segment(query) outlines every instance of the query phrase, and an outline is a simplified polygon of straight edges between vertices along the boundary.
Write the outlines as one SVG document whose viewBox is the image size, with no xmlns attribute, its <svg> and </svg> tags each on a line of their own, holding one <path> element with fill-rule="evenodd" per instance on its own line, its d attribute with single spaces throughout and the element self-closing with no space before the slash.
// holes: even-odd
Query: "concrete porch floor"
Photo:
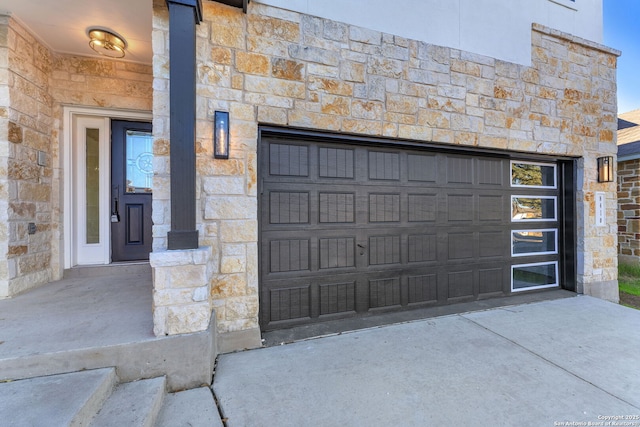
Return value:
<svg viewBox="0 0 640 427">
<path fill-rule="evenodd" d="M 114 366 L 121 381 L 128 381 L 166 375 L 169 391 L 187 389 L 210 383 L 216 351 L 214 334 L 211 327 L 205 332 L 175 336 L 155 337 L 153 333 L 152 304 L 152 278 L 150 264 L 118 264 L 101 267 L 80 267 L 65 272 L 65 278 L 13 298 L 0 301 L 0 381 L 17 379 Z"/>
</svg>

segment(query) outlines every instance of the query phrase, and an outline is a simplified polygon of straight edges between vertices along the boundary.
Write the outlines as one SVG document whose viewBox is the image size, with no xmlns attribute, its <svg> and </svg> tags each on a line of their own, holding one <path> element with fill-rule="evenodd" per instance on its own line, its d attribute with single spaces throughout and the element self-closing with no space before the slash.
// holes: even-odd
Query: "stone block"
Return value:
<svg viewBox="0 0 640 427">
<path fill-rule="evenodd" d="M 334 95 L 349 96 L 353 95 L 353 84 L 348 83 L 335 79 L 326 78 L 311 76 L 308 81 L 308 85 L 307 86 L 309 90 L 325 92 Z"/>
<path fill-rule="evenodd" d="M 258 106 L 258 122 L 263 123 L 270 124 L 274 124 L 285 125 L 287 122 L 287 112 L 285 109 L 281 108 L 266 106 Z"/>
<path fill-rule="evenodd" d="M 241 195 L 245 194 L 245 182 L 244 177 L 224 176 L 218 176 L 214 177 L 202 177 L 202 187 L 204 192 L 209 195 Z"/>
<path fill-rule="evenodd" d="M 257 242 L 258 238 L 258 227 L 257 220 L 253 219 L 254 220 L 233 220 L 221 221 L 220 226 L 220 237 L 222 242 Z"/>
<path fill-rule="evenodd" d="M 333 114 L 341 116 L 346 116 L 350 115 L 351 109 L 351 102 L 349 98 L 345 97 L 336 96 L 327 94 L 323 94 L 321 102 L 321 112 L 325 114 Z"/>
<path fill-rule="evenodd" d="M 367 44 L 380 45 L 382 40 L 382 34 L 378 31 L 368 29 L 360 27 L 352 26 L 349 29 L 349 36 L 350 40 L 358 42 Z"/>
<path fill-rule="evenodd" d="M 22 143 L 23 141 L 23 130 L 21 126 L 9 120 L 8 125 L 8 138 L 9 142 L 16 143 Z"/>
<path fill-rule="evenodd" d="M 382 123 L 379 121 L 374 121 L 353 119 L 349 119 L 345 118 L 342 122 L 342 131 L 350 133 L 370 135 L 382 135 Z"/>
<path fill-rule="evenodd" d="M 238 49 L 245 49 L 245 38 L 243 34 L 243 28 L 238 26 L 232 26 L 222 23 L 211 23 L 211 41 L 216 45 Z"/>
<path fill-rule="evenodd" d="M 286 97 L 304 99 L 306 96 L 306 89 L 304 83 L 274 79 L 251 75 L 247 75 L 245 78 L 245 90 L 258 93 L 271 94 Z"/>
<path fill-rule="evenodd" d="M 402 61 L 388 58 L 385 58 L 370 56 L 367 66 L 367 73 L 397 79 L 402 78 L 404 74 L 404 64 Z"/>
<path fill-rule="evenodd" d="M 386 103 L 387 111 L 400 113 L 403 114 L 417 114 L 419 105 L 418 98 L 409 97 L 400 95 L 390 94 L 387 97 Z"/>
<path fill-rule="evenodd" d="M 215 300 L 221 300 L 229 298 L 246 296 L 247 292 L 247 278 L 245 273 L 235 273 L 233 274 L 222 274 L 216 275 L 212 278 L 211 287 L 211 297 Z"/>
<path fill-rule="evenodd" d="M 187 305 L 173 306 L 166 307 L 166 312 L 164 334 L 169 335 L 192 333 L 206 330 L 209 324 L 212 312 L 208 303 L 196 303 Z M 154 319 L 154 333 L 156 331 Z"/>
<path fill-rule="evenodd" d="M 280 79 L 300 81 L 304 81 L 304 74 L 305 64 L 301 62 L 280 58 L 271 58 L 271 71 L 273 76 Z"/>
<path fill-rule="evenodd" d="M 290 42 L 295 42 L 300 40 L 300 26 L 298 23 L 275 18 L 272 17 L 249 14 L 247 17 L 247 32 L 250 34 L 268 38 L 284 40 Z M 243 37 L 242 33 L 239 37 Z"/>
<path fill-rule="evenodd" d="M 294 110 L 288 112 L 288 123 L 292 126 L 297 126 L 314 129 L 339 130 L 341 126 L 341 121 L 340 117 L 333 115 L 320 114 L 311 112 L 306 112 L 299 110 Z"/>
<path fill-rule="evenodd" d="M 360 100 L 354 100 L 351 104 L 351 113 L 352 117 L 360 119 L 373 120 L 378 120 L 382 119 L 384 106 L 381 102 Z"/>
<path fill-rule="evenodd" d="M 270 70 L 269 59 L 267 56 L 261 54 L 238 51 L 235 56 L 235 64 L 238 71 L 243 73 L 263 75 L 269 75 Z"/>
<path fill-rule="evenodd" d="M 311 46 L 297 45 L 289 45 L 288 50 L 289 56 L 295 59 L 309 62 L 318 63 L 326 65 L 337 66 L 340 61 L 339 53 L 325 49 Z"/>
<path fill-rule="evenodd" d="M 345 43 L 348 41 L 349 31 L 348 26 L 345 24 L 329 20 L 325 20 L 323 30 L 323 36 L 327 39 Z"/>
<path fill-rule="evenodd" d="M 229 196 L 221 197 L 206 197 L 204 205 L 204 218 L 208 220 L 214 220 L 225 219 L 229 220 L 246 219 L 251 219 L 255 218 L 257 210 L 257 201 L 255 197 Z"/>
<path fill-rule="evenodd" d="M 258 300 L 257 296 L 249 296 L 242 298 L 231 298 L 226 301 L 226 320 L 229 321 L 245 319 L 252 319 L 258 316 Z"/>
</svg>

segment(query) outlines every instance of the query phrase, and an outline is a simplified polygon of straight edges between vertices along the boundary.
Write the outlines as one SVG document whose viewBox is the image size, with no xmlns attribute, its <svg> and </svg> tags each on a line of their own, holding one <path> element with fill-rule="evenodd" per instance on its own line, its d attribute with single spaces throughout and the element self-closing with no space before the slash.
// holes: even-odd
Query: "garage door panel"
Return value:
<svg viewBox="0 0 640 427">
<path fill-rule="evenodd" d="M 437 218 L 437 210 L 438 202 L 436 193 L 428 193 L 426 194 L 407 194 L 408 215 L 407 220 L 409 222 L 435 222 Z"/>
<path fill-rule="evenodd" d="M 473 194 L 447 194 L 447 222 L 460 222 L 464 221 L 469 222 L 473 221 L 474 217 L 474 198 Z"/>
<path fill-rule="evenodd" d="M 401 259 L 400 246 L 400 236 L 396 235 L 389 235 L 387 236 L 373 236 L 369 237 L 369 264 L 372 265 L 395 264 L 400 263 Z"/>
<path fill-rule="evenodd" d="M 401 302 L 401 279 L 399 276 L 393 277 L 381 279 L 369 279 L 369 308 L 373 309 L 378 308 L 396 306 L 400 306 Z"/>
<path fill-rule="evenodd" d="M 323 284 L 319 285 L 319 303 L 320 301 L 319 315 L 324 316 L 332 314 L 355 312 L 356 306 L 356 281 L 351 281 L 349 282 Z"/>
<path fill-rule="evenodd" d="M 276 176 L 284 176 L 309 177 L 309 147 L 305 145 L 299 145 L 276 143 L 271 143 L 269 151 L 269 174 Z"/>
<path fill-rule="evenodd" d="M 369 222 L 400 222 L 400 194 L 369 194 Z"/>
<path fill-rule="evenodd" d="M 446 175 L 447 179 L 446 184 L 473 184 L 474 166 L 473 158 L 469 157 L 447 156 L 447 170 Z"/>
<path fill-rule="evenodd" d="M 392 180 L 396 181 L 400 180 L 400 154 L 398 153 L 381 152 L 375 151 L 369 151 L 369 171 L 368 178 L 371 180 Z"/>
<path fill-rule="evenodd" d="M 319 201 L 318 205 L 319 209 L 319 214 L 318 223 L 330 223 L 334 224 L 341 223 L 353 223 L 355 220 L 355 193 L 333 193 L 321 192 L 319 195 Z"/>
<path fill-rule="evenodd" d="M 505 175 L 506 169 L 504 161 L 499 159 L 477 159 L 477 181 L 478 185 L 485 187 L 489 186 L 500 187 L 504 185 L 506 180 L 505 179 L 509 175 Z"/>
<path fill-rule="evenodd" d="M 435 155 L 425 155 L 407 154 L 407 167 L 408 175 L 407 177 L 408 181 L 413 181 L 425 183 L 430 182 L 435 183 L 438 175 L 436 157 Z"/>
<path fill-rule="evenodd" d="M 505 271 L 505 267 L 495 267 L 493 268 L 483 268 L 479 269 L 479 293 L 482 295 L 503 293 L 508 288 L 508 284 L 506 280 Z"/>
<path fill-rule="evenodd" d="M 345 238 L 325 238 L 319 240 L 319 249 L 320 269 L 331 269 L 349 267 L 355 267 L 355 261 L 356 253 L 355 249 L 356 241 L 355 237 L 347 237 Z"/>
<path fill-rule="evenodd" d="M 478 197 L 478 218 L 480 223 L 505 222 L 508 218 L 505 214 L 505 201 L 507 197 L 501 194 L 496 195 L 494 194 L 480 194 Z"/>
<path fill-rule="evenodd" d="M 437 260 L 437 236 L 434 232 L 429 234 L 413 234 L 408 236 L 407 243 L 408 263 L 414 263 L 433 262 Z"/>
<path fill-rule="evenodd" d="M 437 274 L 434 273 L 419 275 L 408 276 L 407 280 L 408 282 L 408 304 L 414 304 L 432 302 L 437 302 L 438 298 L 438 285 Z"/>
<path fill-rule="evenodd" d="M 446 284 L 447 292 L 447 296 L 449 300 L 454 299 L 458 299 L 462 297 L 474 297 L 474 284 L 473 269 L 467 269 L 460 271 L 448 271 L 446 274 L 447 280 Z"/>
<path fill-rule="evenodd" d="M 310 266 L 309 259 L 309 245 L 310 241 L 307 239 L 285 239 L 281 240 L 272 240 L 270 243 L 270 273 L 309 270 Z"/>
<path fill-rule="evenodd" d="M 307 318 L 310 316 L 310 304 L 309 285 L 305 285 L 291 288 L 271 289 L 269 293 L 270 311 L 270 322 L 294 319 Z"/>
<path fill-rule="evenodd" d="M 482 258 L 501 257 L 505 257 L 509 255 L 509 248 L 504 243 L 508 237 L 508 233 L 503 230 L 494 231 L 490 230 L 478 231 L 479 251 L 479 257 Z"/>
<path fill-rule="evenodd" d="M 309 222 L 309 202 L 310 196 L 308 192 L 274 192 L 269 193 L 269 215 L 271 224 L 298 224 L 303 223 L 305 224 Z"/>
<path fill-rule="evenodd" d="M 355 154 L 353 149 L 319 147 L 318 159 L 319 175 L 322 178 L 340 178 L 353 179 L 355 176 L 355 163 L 354 165 Z"/>
<path fill-rule="evenodd" d="M 447 260 L 470 260 L 474 258 L 474 232 L 468 232 L 464 233 L 448 233 Z"/>
</svg>

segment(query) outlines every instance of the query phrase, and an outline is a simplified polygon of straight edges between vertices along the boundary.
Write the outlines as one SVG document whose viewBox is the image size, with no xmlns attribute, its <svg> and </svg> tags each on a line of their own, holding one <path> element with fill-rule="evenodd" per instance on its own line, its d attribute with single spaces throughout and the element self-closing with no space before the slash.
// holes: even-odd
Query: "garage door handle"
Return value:
<svg viewBox="0 0 640 427">
<path fill-rule="evenodd" d="M 360 248 L 360 254 L 361 256 L 364 255 L 366 247 L 360 244 L 357 244 L 357 247 Z"/>
</svg>

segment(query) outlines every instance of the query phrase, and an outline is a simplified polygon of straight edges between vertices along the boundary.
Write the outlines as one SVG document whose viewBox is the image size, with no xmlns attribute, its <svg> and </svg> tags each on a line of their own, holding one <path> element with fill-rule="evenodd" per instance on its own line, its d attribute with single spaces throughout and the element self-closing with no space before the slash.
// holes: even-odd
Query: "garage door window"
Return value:
<svg viewBox="0 0 640 427">
<path fill-rule="evenodd" d="M 545 188 L 557 189 L 556 169 L 556 165 L 537 163 L 511 161 L 512 181 L 512 187 Z"/>
<path fill-rule="evenodd" d="M 512 221 L 555 221 L 557 213 L 557 198 L 553 196 L 539 196 L 535 197 L 518 195 L 514 195 L 512 198 Z"/>
<path fill-rule="evenodd" d="M 557 229 L 543 229 L 541 230 L 514 230 L 512 233 L 512 256 L 516 257 L 532 255 L 557 254 Z"/>
<path fill-rule="evenodd" d="M 558 263 L 557 262 L 544 263 L 526 264 L 516 265 L 512 266 L 512 272 L 513 282 L 512 280 L 513 291 L 530 290 L 558 286 Z"/>
<path fill-rule="evenodd" d="M 511 186 L 518 194 L 511 194 L 511 219 L 513 226 L 511 233 L 511 256 L 520 262 L 512 266 L 511 283 L 513 292 L 558 286 L 558 187 L 557 168 L 555 164 L 551 164 L 522 161 L 511 161 Z"/>
</svg>

